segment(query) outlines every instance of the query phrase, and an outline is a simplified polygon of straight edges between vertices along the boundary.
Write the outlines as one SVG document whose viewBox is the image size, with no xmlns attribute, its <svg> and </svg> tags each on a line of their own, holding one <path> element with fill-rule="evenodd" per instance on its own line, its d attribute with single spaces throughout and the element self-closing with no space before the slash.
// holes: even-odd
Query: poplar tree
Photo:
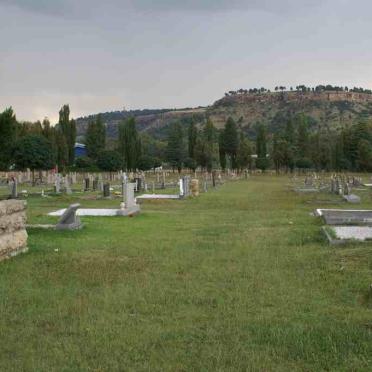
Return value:
<svg viewBox="0 0 372 372">
<path fill-rule="evenodd" d="M 17 124 L 15 115 L 12 108 L 8 108 L 0 114 L 0 169 L 7 170 L 11 164 L 12 158 L 12 152 L 13 148 L 16 138 L 16 128 Z"/>
<path fill-rule="evenodd" d="M 191 159 L 195 160 L 195 149 L 197 141 L 198 135 L 198 131 L 196 126 L 194 120 L 192 120 L 188 128 L 188 155 Z"/>
<path fill-rule="evenodd" d="M 171 125 L 169 129 L 168 135 L 167 142 L 166 156 L 169 163 L 173 169 L 177 169 L 180 174 L 185 159 L 184 140 L 182 126 L 178 122 Z"/>
<path fill-rule="evenodd" d="M 129 171 L 133 171 L 137 169 L 141 155 L 141 141 L 137 131 L 136 126 L 135 120 L 133 117 L 127 119 L 119 125 L 119 143 L 118 150 L 122 157 L 123 165 L 125 170 Z"/>
<path fill-rule="evenodd" d="M 106 133 L 105 126 L 102 121 L 101 115 L 98 115 L 96 120 L 90 122 L 87 129 L 85 142 L 88 156 L 93 159 L 97 159 L 99 153 L 105 149 L 106 139 Z"/>
<path fill-rule="evenodd" d="M 256 164 L 257 168 L 258 168 L 264 171 L 268 168 L 267 149 L 267 148 L 266 128 L 263 124 L 259 124 L 257 128 L 256 146 L 257 158 Z"/>
<path fill-rule="evenodd" d="M 67 157 L 67 165 L 72 165 L 74 161 L 75 146 L 76 136 L 76 124 L 74 120 L 69 120 L 70 110 L 69 105 L 64 105 L 59 112 L 59 126 L 62 133 L 65 138 L 65 144 L 66 142 L 68 156 Z"/>
<path fill-rule="evenodd" d="M 237 156 L 237 165 L 240 170 L 247 169 L 245 168 L 251 167 L 251 154 L 252 156 L 251 146 L 249 140 L 245 137 L 243 133 L 241 131 L 240 135 L 238 151 Z"/>
<path fill-rule="evenodd" d="M 225 127 L 223 133 L 223 138 L 225 154 L 226 154 L 230 157 L 231 161 L 231 165 L 233 169 L 237 169 L 237 155 L 239 143 L 238 133 L 237 126 L 234 120 L 230 117 L 229 117 L 225 125 Z"/>
</svg>

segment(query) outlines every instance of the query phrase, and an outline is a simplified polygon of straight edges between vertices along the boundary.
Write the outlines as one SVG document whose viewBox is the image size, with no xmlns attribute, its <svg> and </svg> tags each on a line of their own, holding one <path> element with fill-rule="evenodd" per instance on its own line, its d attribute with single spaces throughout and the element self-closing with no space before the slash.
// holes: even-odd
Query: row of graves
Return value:
<svg viewBox="0 0 372 372">
<path fill-rule="evenodd" d="M 321 228 L 328 241 L 331 245 L 341 245 L 354 242 L 367 242 L 372 240 L 372 210 L 362 209 L 322 209 L 320 208 L 315 210 L 314 215 L 322 220 L 326 224 Z M 294 190 L 299 193 L 305 192 L 321 192 L 339 196 L 341 200 L 348 203 L 357 204 L 361 203 L 361 197 L 355 193 L 362 193 L 371 188 L 372 184 L 367 183 L 363 183 L 362 178 L 343 174 L 334 174 L 328 177 L 314 173 L 306 176 L 301 184 L 298 179 L 291 182 L 295 183 Z"/>
<path fill-rule="evenodd" d="M 79 230 L 84 226 L 80 216 L 107 216 L 130 217 L 137 215 L 141 209 L 140 203 L 150 199 L 170 199 L 183 200 L 191 196 L 196 197 L 202 192 L 207 192 L 211 188 L 215 188 L 224 183 L 226 179 L 235 179 L 248 178 L 248 175 L 229 172 L 223 176 L 219 173 L 190 172 L 180 177 L 177 173 L 162 171 L 160 172 L 145 172 L 131 173 L 119 172 L 115 174 L 82 174 L 70 173 L 65 175 L 45 172 L 43 176 L 44 181 L 36 186 L 40 192 L 29 192 L 25 193 L 22 189 L 31 181 L 29 172 L 19 174 L 15 173 L 1 175 L 3 180 L 2 187 L 9 187 L 9 194 L 5 201 L 0 201 L 0 260 L 27 250 L 27 229 L 36 228 L 60 230 Z M 54 224 L 26 224 L 26 211 L 27 203 L 24 199 L 29 194 L 45 197 L 52 197 L 64 193 L 69 195 L 78 194 L 78 198 L 86 193 L 91 196 L 96 194 L 96 198 L 105 199 L 121 198 L 117 208 L 82 208 L 78 202 L 61 209 L 47 214 L 58 218 L 58 222 Z M 17 191 L 21 184 L 21 192 Z M 8 177 L 5 182 L 4 177 Z M 168 193 L 171 189 L 172 193 Z"/>
<path fill-rule="evenodd" d="M 31 178 L 31 171 L 25 172 L 7 172 L 0 173 L 0 194 L 4 199 L 9 198 L 16 199 L 19 197 L 26 197 L 30 195 L 40 195 L 44 197 L 57 194 L 64 193 L 70 195 L 83 192 L 95 192 L 105 198 L 109 198 L 113 196 L 119 196 L 122 192 L 122 187 L 124 172 L 106 173 L 79 173 L 73 172 L 66 174 L 56 173 L 52 171 L 46 172 L 38 172 L 43 175 L 39 177 L 37 184 L 33 184 Z M 181 182 L 177 173 L 167 171 L 145 172 L 128 173 L 128 178 L 135 183 L 135 192 L 142 192 L 146 194 L 142 199 L 147 199 L 166 198 L 163 190 L 174 190 L 167 198 L 183 198 L 183 189 L 186 189 L 186 195 L 189 188 L 185 186 L 185 182 Z M 213 188 L 223 183 L 225 178 L 231 179 L 239 177 L 235 172 L 229 172 L 224 176 L 219 172 L 194 172 L 187 175 L 195 185 L 196 181 L 201 192 L 207 192 L 209 188 Z M 6 189 L 8 189 L 8 195 Z"/>
</svg>

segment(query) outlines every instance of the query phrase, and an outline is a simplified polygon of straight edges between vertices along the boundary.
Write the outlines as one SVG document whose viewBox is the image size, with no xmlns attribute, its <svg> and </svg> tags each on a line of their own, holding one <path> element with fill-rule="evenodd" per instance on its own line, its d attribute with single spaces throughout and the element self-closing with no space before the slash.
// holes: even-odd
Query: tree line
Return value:
<svg viewBox="0 0 372 372">
<path fill-rule="evenodd" d="M 47 119 L 33 123 L 18 122 L 12 109 L 8 108 L 0 114 L 0 170 L 18 169 L 22 170 L 28 168 L 32 170 L 49 169 L 57 167 L 62 171 L 70 169 L 116 171 L 121 169 L 129 171 L 147 170 L 164 165 L 180 172 L 183 168 L 194 169 L 200 168 L 209 172 L 215 169 L 234 169 L 239 171 L 256 168 L 264 170 L 271 168 L 279 172 L 291 172 L 296 169 L 367 171 L 372 171 L 372 124 L 364 118 L 345 128 L 331 129 L 324 123 L 316 125 L 303 113 L 289 116 L 285 124 L 274 133 L 268 133 L 264 124 L 258 122 L 254 127 L 254 137 L 248 138 L 240 123 L 229 117 L 223 128 L 217 129 L 210 118 L 206 118 L 201 124 L 199 120 L 190 119 L 188 125 L 175 122 L 169 125 L 166 140 L 158 140 L 145 133 L 137 132 L 135 117 L 126 118 L 119 124 L 117 141 L 106 139 L 106 127 L 100 115 L 91 118 L 86 131 L 85 140 L 87 156 L 75 158 L 76 124 L 70 117 L 69 105 L 64 105 L 59 112 L 59 122 L 53 127 Z"/>
<path fill-rule="evenodd" d="M 325 85 L 318 85 L 314 87 L 307 86 L 303 84 L 294 87 L 292 86 L 288 88 L 284 86 L 275 86 L 274 90 L 275 92 L 282 91 L 280 92 L 288 91 L 293 92 L 291 91 L 304 92 L 302 93 L 311 92 L 315 92 L 317 93 L 327 91 L 346 92 L 363 93 L 368 94 L 372 94 L 372 90 L 368 89 L 365 89 L 361 87 L 356 87 L 350 88 L 346 86 L 333 86 L 329 84 Z M 225 97 L 240 95 L 251 94 L 257 94 L 270 93 L 271 91 L 270 89 L 266 89 L 264 86 L 260 88 L 241 89 L 235 90 L 231 90 L 225 93 Z"/>
</svg>

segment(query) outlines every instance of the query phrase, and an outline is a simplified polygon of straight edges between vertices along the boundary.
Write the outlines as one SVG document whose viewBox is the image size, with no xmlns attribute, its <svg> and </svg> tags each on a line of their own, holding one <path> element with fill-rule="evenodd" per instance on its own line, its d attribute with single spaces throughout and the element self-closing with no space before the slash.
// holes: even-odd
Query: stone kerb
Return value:
<svg viewBox="0 0 372 372">
<path fill-rule="evenodd" d="M 21 200 L 8 200 L 0 202 L 0 261 L 27 250 L 27 234 L 25 226 L 26 220 L 26 203 Z"/>
</svg>

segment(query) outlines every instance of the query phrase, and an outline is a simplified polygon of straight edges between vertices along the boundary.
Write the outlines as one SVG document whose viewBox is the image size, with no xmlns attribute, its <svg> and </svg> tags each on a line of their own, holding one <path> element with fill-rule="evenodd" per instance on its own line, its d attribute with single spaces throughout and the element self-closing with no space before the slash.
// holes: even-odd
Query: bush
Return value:
<svg viewBox="0 0 372 372">
<path fill-rule="evenodd" d="M 118 170 L 122 169 L 123 165 L 122 159 L 120 155 L 117 151 L 107 150 L 103 150 L 105 151 L 101 151 L 98 155 L 97 161 L 97 165 L 101 170 L 111 172 L 118 171 Z"/>
</svg>

